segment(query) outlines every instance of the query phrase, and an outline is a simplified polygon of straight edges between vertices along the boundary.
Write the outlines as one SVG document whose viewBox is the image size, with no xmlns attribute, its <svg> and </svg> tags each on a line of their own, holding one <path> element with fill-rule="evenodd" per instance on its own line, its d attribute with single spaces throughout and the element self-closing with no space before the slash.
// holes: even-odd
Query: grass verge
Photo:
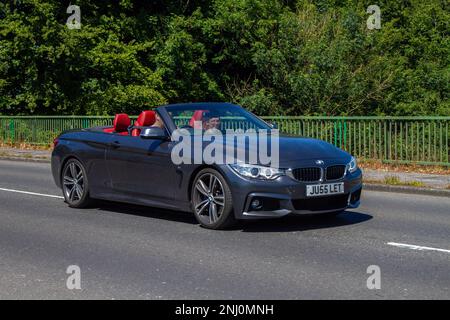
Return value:
<svg viewBox="0 0 450 320">
<path fill-rule="evenodd" d="M 444 166 L 423 165 L 411 164 L 388 164 L 378 160 L 359 160 L 358 165 L 363 169 L 368 169 L 379 170 L 389 172 L 407 172 L 418 173 L 435 174 L 450 175 L 450 167 Z"/>
<path fill-rule="evenodd" d="M 401 179 L 397 176 L 393 175 L 389 176 L 385 176 L 383 180 L 368 180 L 364 179 L 365 184 L 366 183 L 373 183 L 390 185 L 399 186 L 423 187 L 425 187 L 425 185 L 423 182 L 415 180 L 405 181 L 399 180 Z"/>
</svg>

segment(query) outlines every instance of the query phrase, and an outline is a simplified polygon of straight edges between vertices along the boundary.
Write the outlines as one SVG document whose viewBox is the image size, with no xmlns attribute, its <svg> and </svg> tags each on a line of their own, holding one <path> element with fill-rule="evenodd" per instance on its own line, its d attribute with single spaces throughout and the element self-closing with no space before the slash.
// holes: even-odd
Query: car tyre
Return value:
<svg viewBox="0 0 450 320">
<path fill-rule="evenodd" d="M 227 182 L 221 174 L 216 169 L 207 168 L 200 171 L 196 176 L 192 184 L 191 197 L 191 201 L 192 207 L 195 217 L 200 224 L 202 226 L 209 229 L 225 229 L 235 225 L 237 221 L 234 216 L 233 204 L 231 191 Z"/>
<path fill-rule="evenodd" d="M 65 201 L 70 207 L 75 208 L 84 208 L 88 206 L 93 202 L 89 195 L 89 183 L 85 168 L 81 162 L 74 158 L 73 159 L 68 160 L 64 166 L 61 176 L 61 184 Z"/>
</svg>

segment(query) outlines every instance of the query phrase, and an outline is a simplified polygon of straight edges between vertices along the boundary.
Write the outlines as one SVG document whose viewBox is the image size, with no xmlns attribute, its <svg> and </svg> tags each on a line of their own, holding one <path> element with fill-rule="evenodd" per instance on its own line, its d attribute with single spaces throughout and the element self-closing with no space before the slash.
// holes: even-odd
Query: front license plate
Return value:
<svg viewBox="0 0 450 320">
<path fill-rule="evenodd" d="M 342 182 L 340 183 L 323 184 L 311 185 L 307 185 L 306 194 L 307 197 L 321 196 L 322 195 L 340 194 L 344 193 L 344 183 Z"/>
</svg>

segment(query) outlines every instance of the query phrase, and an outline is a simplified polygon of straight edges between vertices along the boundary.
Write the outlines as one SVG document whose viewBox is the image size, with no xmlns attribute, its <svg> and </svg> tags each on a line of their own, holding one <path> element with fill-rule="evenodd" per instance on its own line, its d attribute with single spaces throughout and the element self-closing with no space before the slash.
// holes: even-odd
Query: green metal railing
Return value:
<svg viewBox="0 0 450 320">
<path fill-rule="evenodd" d="M 441 165 L 450 166 L 449 157 L 450 142 L 449 138 L 450 130 L 449 126 L 450 117 L 262 117 L 266 120 L 278 124 L 279 131 L 326 140 L 362 159 L 381 160 L 385 162 L 410 163 L 429 165 Z"/>
<path fill-rule="evenodd" d="M 262 119 L 277 125 L 281 132 L 316 138 L 327 141 L 341 148 L 362 159 L 382 160 L 386 162 L 409 163 L 440 165 L 450 166 L 449 155 L 450 144 L 449 137 L 449 129 L 450 117 L 348 117 L 266 116 Z M 26 116 L 18 117 L 0 116 L 0 142 L 13 144 L 22 143 L 37 145 L 49 145 L 58 134 L 66 129 L 85 128 L 95 126 L 112 125 L 113 117 L 93 116 L 70 117 L 62 116 L 43 117 L 39 116 Z M 222 121 L 227 128 L 238 128 L 240 123 L 231 121 Z"/>
</svg>

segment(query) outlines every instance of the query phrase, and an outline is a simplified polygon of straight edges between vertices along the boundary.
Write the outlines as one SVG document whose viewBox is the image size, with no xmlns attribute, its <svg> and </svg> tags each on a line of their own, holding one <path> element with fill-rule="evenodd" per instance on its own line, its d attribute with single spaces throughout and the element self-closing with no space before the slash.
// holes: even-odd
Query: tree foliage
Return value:
<svg viewBox="0 0 450 320">
<path fill-rule="evenodd" d="M 381 0 L 376 3 L 381 9 L 381 30 L 369 30 L 366 25 L 368 2 L 355 0 L 213 0 L 209 1 L 167 0 L 136 1 L 132 0 L 108 1 L 11 0 L 0 2 L 0 114 L 112 114 L 116 112 L 135 114 L 144 108 L 167 103 L 195 101 L 229 101 L 241 104 L 259 114 L 305 115 L 450 115 L 450 67 L 449 8 L 444 0 Z M 67 8 L 71 3 L 81 7 L 81 29 L 70 29 L 66 26 Z"/>
</svg>

